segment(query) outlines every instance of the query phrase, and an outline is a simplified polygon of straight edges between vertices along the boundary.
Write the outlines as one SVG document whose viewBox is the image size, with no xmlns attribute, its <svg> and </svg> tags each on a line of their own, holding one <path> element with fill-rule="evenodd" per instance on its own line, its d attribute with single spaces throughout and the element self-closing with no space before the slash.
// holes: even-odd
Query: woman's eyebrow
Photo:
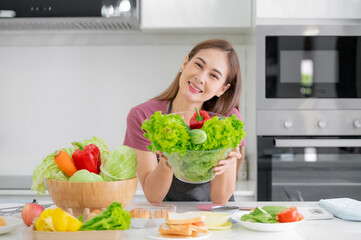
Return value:
<svg viewBox="0 0 361 240">
<path fill-rule="evenodd" d="M 196 59 L 200 60 L 200 61 L 204 63 L 202 64 L 205 64 L 206 66 L 206 64 L 205 60 L 200 57 L 196 57 Z M 218 73 L 222 76 L 223 76 L 221 72 L 220 71 L 216 69 L 211 69 L 214 71 Z"/>
</svg>

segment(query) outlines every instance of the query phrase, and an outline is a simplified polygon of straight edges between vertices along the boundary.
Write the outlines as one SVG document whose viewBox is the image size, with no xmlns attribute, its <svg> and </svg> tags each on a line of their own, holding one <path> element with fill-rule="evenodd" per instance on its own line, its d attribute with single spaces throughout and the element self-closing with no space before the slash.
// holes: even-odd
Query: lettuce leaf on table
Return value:
<svg viewBox="0 0 361 240">
<path fill-rule="evenodd" d="M 107 209 L 103 211 L 84 223 L 83 224 L 79 230 L 79 231 L 100 230 L 125 230 L 129 229 L 131 220 L 130 213 L 126 210 L 123 209 L 121 203 L 115 202 L 113 202 Z"/>
</svg>

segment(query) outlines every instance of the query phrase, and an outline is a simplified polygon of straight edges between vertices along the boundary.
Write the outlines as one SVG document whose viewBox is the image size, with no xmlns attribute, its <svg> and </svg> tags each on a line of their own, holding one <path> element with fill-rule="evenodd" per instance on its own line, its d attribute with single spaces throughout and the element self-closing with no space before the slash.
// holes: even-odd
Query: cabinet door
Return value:
<svg viewBox="0 0 361 240">
<path fill-rule="evenodd" d="M 251 4 L 251 0 L 143 0 L 141 3 L 141 28 L 145 30 L 148 29 L 182 29 L 205 28 L 236 28 L 251 27 L 251 21 L 252 12 Z"/>
<path fill-rule="evenodd" d="M 259 19 L 265 18 L 266 19 L 278 18 L 297 19 L 361 19 L 361 1 L 357 0 L 350 1 L 338 0 L 316 0 L 318 1 L 310 0 L 257 0 L 256 14 L 256 18 Z"/>
</svg>

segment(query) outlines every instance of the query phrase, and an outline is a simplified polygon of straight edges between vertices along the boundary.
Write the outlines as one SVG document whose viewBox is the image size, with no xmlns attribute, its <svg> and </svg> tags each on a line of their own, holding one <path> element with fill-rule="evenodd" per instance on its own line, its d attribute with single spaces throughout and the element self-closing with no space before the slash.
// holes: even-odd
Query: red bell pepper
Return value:
<svg viewBox="0 0 361 240">
<path fill-rule="evenodd" d="M 72 158 L 76 167 L 79 171 L 81 169 L 85 169 L 87 170 L 94 173 L 99 174 L 99 170 L 101 162 L 100 151 L 96 145 L 95 144 L 91 144 L 87 145 L 84 147 L 83 146 L 80 142 L 73 142 L 72 144 L 75 146 L 80 147 L 72 154 Z"/>
<path fill-rule="evenodd" d="M 206 111 L 202 110 L 198 111 L 197 107 L 195 108 L 196 112 L 192 117 L 190 120 L 190 128 L 193 129 L 199 129 L 203 127 L 204 122 L 210 119 L 210 117 Z"/>
</svg>

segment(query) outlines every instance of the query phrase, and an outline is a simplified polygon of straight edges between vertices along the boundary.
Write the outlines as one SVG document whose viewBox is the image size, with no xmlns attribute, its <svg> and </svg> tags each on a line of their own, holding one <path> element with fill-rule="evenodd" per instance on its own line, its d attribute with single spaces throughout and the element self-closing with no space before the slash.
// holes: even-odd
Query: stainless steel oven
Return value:
<svg viewBox="0 0 361 240">
<path fill-rule="evenodd" d="M 361 200 L 361 26 L 353 25 L 322 25 L 268 26 L 257 26 L 257 160 L 257 200 L 318 200 L 322 198 L 341 197 L 350 197 Z"/>
</svg>

